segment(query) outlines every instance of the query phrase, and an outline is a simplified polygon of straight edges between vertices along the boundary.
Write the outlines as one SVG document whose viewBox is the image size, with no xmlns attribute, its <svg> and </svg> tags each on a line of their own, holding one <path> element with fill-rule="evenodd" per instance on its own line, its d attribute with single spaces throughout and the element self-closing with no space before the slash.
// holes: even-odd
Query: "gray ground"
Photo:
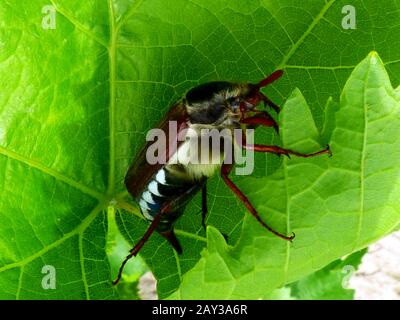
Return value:
<svg viewBox="0 0 400 320">
<path fill-rule="evenodd" d="M 360 300 L 381 299 L 391 299 L 400 300 L 400 232 L 395 232 L 370 246 L 368 252 L 363 258 L 362 263 L 359 269 L 353 276 L 350 281 L 350 287 L 356 289 L 355 299 Z"/>
<path fill-rule="evenodd" d="M 140 278 L 139 283 L 139 295 L 142 300 L 157 300 L 156 284 L 156 280 L 151 272 L 147 272 Z"/>
<path fill-rule="evenodd" d="M 400 231 L 390 235 L 370 246 L 368 253 L 364 256 L 359 269 L 352 277 L 350 281 L 350 288 L 356 289 L 355 299 L 360 300 L 367 300 L 376 299 L 380 300 L 385 299 L 400 300 Z M 153 300 L 157 299 L 156 288 L 156 281 L 151 272 L 147 272 L 140 280 L 139 287 L 139 294 L 142 299 L 147 300 Z"/>
</svg>

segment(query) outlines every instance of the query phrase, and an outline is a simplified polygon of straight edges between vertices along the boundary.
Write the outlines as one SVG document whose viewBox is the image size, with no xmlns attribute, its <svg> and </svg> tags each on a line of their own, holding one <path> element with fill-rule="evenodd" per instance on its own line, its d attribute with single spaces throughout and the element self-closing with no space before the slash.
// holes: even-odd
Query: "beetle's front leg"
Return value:
<svg viewBox="0 0 400 320">
<path fill-rule="evenodd" d="M 269 106 L 273 109 L 274 109 L 276 113 L 279 113 L 280 111 L 280 107 L 273 102 L 266 96 L 260 92 L 259 94 L 260 96 L 260 101 L 261 99 L 264 103 L 264 104 Z"/>
<path fill-rule="evenodd" d="M 252 125 L 257 126 L 259 125 L 267 127 L 273 127 L 278 134 L 279 134 L 279 128 L 277 123 L 276 122 L 267 112 L 263 111 L 257 111 L 255 115 L 239 120 L 241 121 L 239 122 L 248 125 Z"/>
<path fill-rule="evenodd" d="M 264 104 L 269 106 L 272 108 L 279 114 L 280 110 L 279 106 L 272 102 L 268 97 L 261 93 L 260 88 L 265 87 L 269 85 L 278 79 L 283 75 L 283 70 L 276 70 L 271 74 L 267 77 L 259 82 L 257 85 L 258 89 L 259 89 L 258 94 L 258 99 L 264 102 Z"/>
<path fill-rule="evenodd" d="M 119 269 L 117 277 L 111 284 L 116 285 L 120 280 L 122 276 L 122 273 L 127 262 L 133 257 L 137 255 L 143 246 L 156 229 L 162 217 L 166 212 L 166 208 L 163 208 L 155 217 L 148 228 L 145 233 L 139 241 L 135 245 L 130 251 L 122 263 Z"/>
</svg>

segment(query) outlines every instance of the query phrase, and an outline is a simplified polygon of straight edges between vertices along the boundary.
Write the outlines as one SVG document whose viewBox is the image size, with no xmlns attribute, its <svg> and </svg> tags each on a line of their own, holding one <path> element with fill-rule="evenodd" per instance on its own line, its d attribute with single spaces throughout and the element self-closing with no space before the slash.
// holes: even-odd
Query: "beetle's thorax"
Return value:
<svg viewBox="0 0 400 320">
<path fill-rule="evenodd" d="M 183 101 L 185 105 L 191 124 L 201 124 L 217 126 L 228 128 L 238 127 L 239 124 L 240 114 L 239 110 L 232 108 L 231 100 L 246 95 L 250 90 L 249 84 L 240 84 L 225 82 L 216 82 L 197 87 L 193 91 L 188 93 L 186 97 Z M 202 92 L 205 96 L 201 96 Z"/>
<path fill-rule="evenodd" d="M 224 161 L 225 157 L 228 152 L 233 153 L 235 147 L 235 143 L 233 130 L 233 126 L 218 125 L 196 124 L 189 123 L 184 142 L 179 146 L 177 150 L 169 160 L 167 166 L 167 170 L 174 171 L 176 175 L 181 175 L 183 179 L 196 180 L 210 177 L 219 169 Z"/>
<path fill-rule="evenodd" d="M 239 110 L 233 110 L 231 103 L 232 99 L 248 92 L 248 84 L 237 84 L 226 82 L 216 82 L 202 85 L 195 88 L 190 91 L 183 100 L 188 116 L 188 129 L 185 142 L 181 144 L 177 151 L 170 160 L 170 163 L 179 163 L 186 175 L 190 179 L 201 179 L 213 175 L 221 166 L 228 151 L 232 153 L 235 147 L 235 140 L 233 134 L 234 129 L 240 128 L 239 122 L 241 115 Z M 173 169 L 175 165 L 168 165 L 168 169 Z M 213 144 L 212 139 L 219 142 L 217 145 Z M 197 163 L 192 162 L 193 158 L 198 159 Z M 210 132 L 214 133 L 210 139 Z M 189 160 L 189 152 L 191 155 L 191 160 Z"/>
</svg>

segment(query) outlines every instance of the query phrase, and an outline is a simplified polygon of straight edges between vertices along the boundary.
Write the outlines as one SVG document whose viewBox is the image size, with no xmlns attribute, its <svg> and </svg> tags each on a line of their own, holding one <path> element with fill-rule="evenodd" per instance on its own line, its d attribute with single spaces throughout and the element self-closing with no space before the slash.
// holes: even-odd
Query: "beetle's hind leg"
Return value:
<svg viewBox="0 0 400 320">
<path fill-rule="evenodd" d="M 205 231 L 206 229 L 206 219 L 208 211 L 207 202 L 207 188 L 205 183 L 202 188 L 202 221 L 202 225 L 204 229 Z"/>
<path fill-rule="evenodd" d="M 175 234 L 173 229 L 172 229 L 161 232 L 158 233 L 165 238 L 172 246 L 176 251 L 178 254 L 182 254 L 183 251 L 181 246 Z"/>
<path fill-rule="evenodd" d="M 171 208 L 176 208 L 177 206 L 188 194 L 184 193 L 162 207 L 159 213 L 155 215 L 153 220 L 143 236 L 139 241 L 130 251 L 122 263 L 118 273 L 117 278 L 113 281 L 113 285 L 117 284 L 121 280 L 123 270 L 126 264 L 132 257 L 137 255 L 143 246 L 152 234 L 156 230 L 165 238 L 167 239 L 178 253 L 182 253 L 182 249 L 173 231 L 171 225 L 171 228 L 164 228 L 161 230 L 157 230 L 160 225 L 160 222 L 165 223 L 161 220 L 165 214 L 171 214 Z"/>
<path fill-rule="evenodd" d="M 201 213 L 201 221 L 203 229 L 206 231 L 206 227 L 207 227 L 206 223 L 207 213 L 208 215 L 207 197 L 207 189 L 206 184 L 204 184 L 201 191 L 201 210 L 197 213 Z"/>
<path fill-rule="evenodd" d="M 205 183 L 202 188 L 202 207 L 201 211 L 202 215 L 202 226 L 205 232 L 207 227 L 206 222 L 206 218 L 208 213 L 207 198 L 207 188 Z M 227 234 L 223 233 L 221 233 L 226 241 L 228 241 L 229 238 Z"/>
<path fill-rule="evenodd" d="M 122 263 L 119 269 L 117 277 L 111 284 L 116 285 L 120 280 L 121 279 L 123 270 L 127 262 L 133 257 L 137 255 L 143 246 L 155 230 L 160 222 L 161 218 L 165 212 L 164 210 L 161 210 L 155 217 L 148 228 L 143 236 L 130 251 L 130 252 L 126 257 Z"/>
</svg>

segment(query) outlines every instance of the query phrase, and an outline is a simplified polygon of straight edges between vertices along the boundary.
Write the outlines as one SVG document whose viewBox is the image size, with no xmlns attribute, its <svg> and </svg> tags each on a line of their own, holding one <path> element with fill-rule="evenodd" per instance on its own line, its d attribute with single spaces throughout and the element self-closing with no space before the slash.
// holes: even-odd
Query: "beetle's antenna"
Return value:
<svg viewBox="0 0 400 320">
<path fill-rule="evenodd" d="M 260 81 L 257 85 L 258 88 L 266 87 L 268 85 L 280 78 L 283 74 L 283 70 L 276 70 L 266 78 Z"/>
</svg>

